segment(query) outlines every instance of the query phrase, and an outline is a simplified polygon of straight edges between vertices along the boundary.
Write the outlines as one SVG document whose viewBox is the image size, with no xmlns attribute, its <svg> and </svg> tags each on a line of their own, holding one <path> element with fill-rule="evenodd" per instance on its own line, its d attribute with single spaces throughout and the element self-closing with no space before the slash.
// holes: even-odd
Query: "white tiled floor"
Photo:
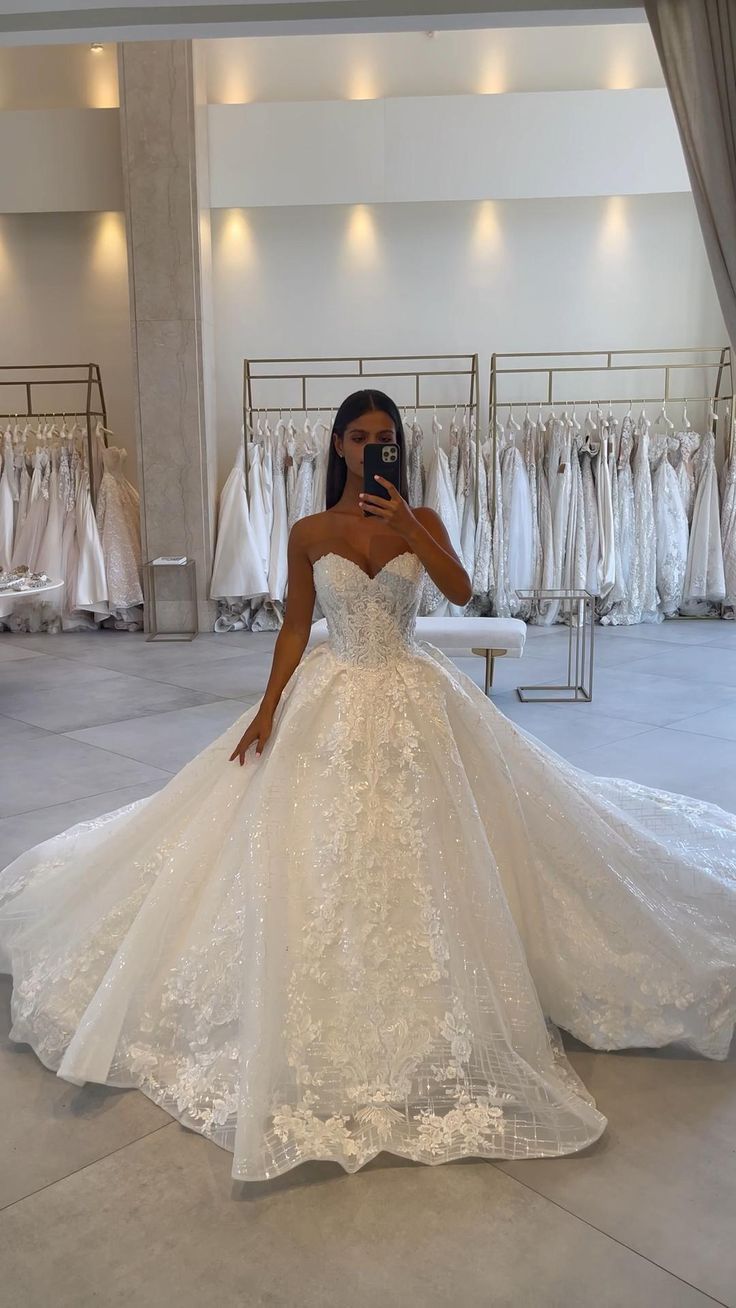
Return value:
<svg viewBox="0 0 736 1308">
<path fill-rule="evenodd" d="M 572 1059 L 610 1121 L 606 1136 L 586 1153 L 560 1160 L 494 1164 L 471 1160 L 429 1169 L 383 1154 L 352 1178 L 332 1164 L 309 1164 L 270 1183 L 238 1185 L 230 1181 L 230 1155 L 184 1129 L 137 1092 L 70 1086 L 42 1067 L 29 1049 L 8 1042 L 10 985 L 4 981 L 0 1003 L 0 1250 L 4 1308 L 85 1308 L 90 1305 L 305 1308 L 443 1308 L 457 1300 L 469 1308 L 512 1305 L 534 1308 L 736 1305 L 736 1057 L 722 1064 L 662 1051 L 600 1055 L 568 1041 Z M 138 634 L 100 633 L 90 636 L 0 637 L 0 865 L 61 829 L 153 791 L 260 696 L 270 667 L 273 635 L 202 636 L 190 645 L 147 644 Z M 736 629 L 730 623 L 680 621 L 658 626 L 596 631 L 598 653 L 592 705 L 522 705 L 512 689 L 518 684 L 560 679 L 565 660 L 565 631 L 530 629 L 524 660 L 497 662 L 493 702 L 513 719 L 583 768 L 702 796 L 736 811 Z M 457 663 L 482 685 L 482 660 L 470 657 Z"/>
</svg>

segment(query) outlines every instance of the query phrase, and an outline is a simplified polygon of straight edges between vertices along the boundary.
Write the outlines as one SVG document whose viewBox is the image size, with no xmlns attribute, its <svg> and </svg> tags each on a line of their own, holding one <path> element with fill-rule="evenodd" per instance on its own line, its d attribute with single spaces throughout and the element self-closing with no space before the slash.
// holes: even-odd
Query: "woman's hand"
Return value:
<svg viewBox="0 0 736 1308">
<path fill-rule="evenodd" d="M 384 519 L 391 528 L 406 540 L 415 533 L 419 524 L 407 501 L 401 496 L 392 483 L 377 475 L 376 480 L 388 490 L 390 497 L 388 501 L 382 497 L 361 493 L 359 497 L 359 504 L 374 514 Z"/>
<path fill-rule="evenodd" d="M 256 757 L 260 756 L 272 730 L 273 711 L 262 704 L 256 716 L 250 724 L 230 757 L 230 762 L 238 758 L 241 766 L 244 765 L 246 752 L 254 741 L 258 742 L 256 748 Z"/>
</svg>

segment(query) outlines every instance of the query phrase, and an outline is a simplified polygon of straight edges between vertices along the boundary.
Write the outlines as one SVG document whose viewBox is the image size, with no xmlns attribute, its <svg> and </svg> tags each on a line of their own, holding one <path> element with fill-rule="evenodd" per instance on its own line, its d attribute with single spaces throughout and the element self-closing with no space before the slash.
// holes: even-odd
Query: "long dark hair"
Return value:
<svg viewBox="0 0 736 1308">
<path fill-rule="evenodd" d="M 326 483 L 326 509 L 332 508 L 341 498 L 347 479 L 346 461 L 336 451 L 334 439 L 335 435 L 343 437 L 348 425 L 370 411 L 385 412 L 395 426 L 400 462 L 400 494 L 408 502 L 408 483 L 405 438 L 402 420 L 395 402 L 386 394 L 378 390 L 360 390 L 347 397 L 340 406 L 336 415 L 331 436 Z"/>
</svg>

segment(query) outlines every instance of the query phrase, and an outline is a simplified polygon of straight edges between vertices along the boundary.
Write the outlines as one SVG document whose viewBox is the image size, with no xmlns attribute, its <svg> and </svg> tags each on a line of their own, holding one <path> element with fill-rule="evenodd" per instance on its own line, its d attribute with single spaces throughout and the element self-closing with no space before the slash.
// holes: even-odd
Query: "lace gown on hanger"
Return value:
<svg viewBox="0 0 736 1308">
<path fill-rule="evenodd" d="M 724 605 L 731 609 L 736 608 L 736 439 L 730 455 L 723 468 L 721 507 L 721 530 L 724 570 L 724 586 L 725 590 Z"/>
<path fill-rule="evenodd" d="M 675 469 L 669 459 L 670 437 L 664 434 L 652 440 L 653 469 L 652 488 L 655 522 L 656 562 L 656 580 L 660 607 L 665 616 L 673 616 L 678 612 L 683 596 L 688 549 L 688 524 Z"/>
<path fill-rule="evenodd" d="M 9 430 L 4 435 L 3 448 L 2 471 L 0 478 L 0 570 L 9 570 L 12 565 L 13 550 L 16 485 L 14 458 L 11 435 Z"/>
<path fill-rule="evenodd" d="M 138 493 L 123 473 L 127 453 L 123 448 L 101 446 L 103 474 L 98 494 L 96 512 L 104 559 L 110 609 L 114 611 L 123 611 L 143 603 L 141 580 L 140 508 Z"/>
<path fill-rule="evenodd" d="M 594 1142 L 606 1125 L 556 1040 L 555 1023 L 597 1049 L 681 1043 L 714 1059 L 726 1057 L 736 1013 L 736 817 L 708 803 L 584 773 L 513 724 L 438 649 L 415 640 L 415 620 L 424 571 L 416 555 L 404 551 L 371 578 L 354 562 L 332 552 L 314 564 L 315 586 L 328 621 L 329 641 L 309 652 L 285 687 L 263 755 L 241 767 L 227 759 L 258 708 L 254 706 L 155 795 L 83 824 L 25 853 L 0 874 L 0 966 L 14 975 L 11 1040 L 30 1043 L 45 1065 L 67 1080 L 138 1088 L 181 1122 L 233 1152 L 233 1177 L 260 1181 L 311 1159 L 332 1159 L 352 1173 L 382 1150 L 434 1165 L 464 1155 L 508 1159 L 569 1154 Z"/>
<path fill-rule="evenodd" d="M 700 456 L 684 585 L 684 602 L 723 600 L 726 592 L 720 524 L 719 492 L 715 463 L 715 437 L 709 432 L 703 436 L 698 452 Z"/>
</svg>

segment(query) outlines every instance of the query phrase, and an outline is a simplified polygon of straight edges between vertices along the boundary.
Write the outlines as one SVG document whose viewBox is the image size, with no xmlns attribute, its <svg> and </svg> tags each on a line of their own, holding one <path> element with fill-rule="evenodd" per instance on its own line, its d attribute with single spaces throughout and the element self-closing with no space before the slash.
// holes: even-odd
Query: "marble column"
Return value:
<svg viewBox="0 0 736 1308">
<path fill-rule="evenodd" d="M 207 598 L 214 542 L 215 492 L 214 331 L 212 305 L 206 93 L 201 48 L 195 41 L 126 42 L 119 46 L 120 115 L 127 232 L 139 476 L 144 558 L 187 555 L 196 562 L 199 630 L 211 630 L 216 608 Z M 183 611 L 173 591 L 157 607 L 160 621 L 175 626 Z"/>
</svg>

